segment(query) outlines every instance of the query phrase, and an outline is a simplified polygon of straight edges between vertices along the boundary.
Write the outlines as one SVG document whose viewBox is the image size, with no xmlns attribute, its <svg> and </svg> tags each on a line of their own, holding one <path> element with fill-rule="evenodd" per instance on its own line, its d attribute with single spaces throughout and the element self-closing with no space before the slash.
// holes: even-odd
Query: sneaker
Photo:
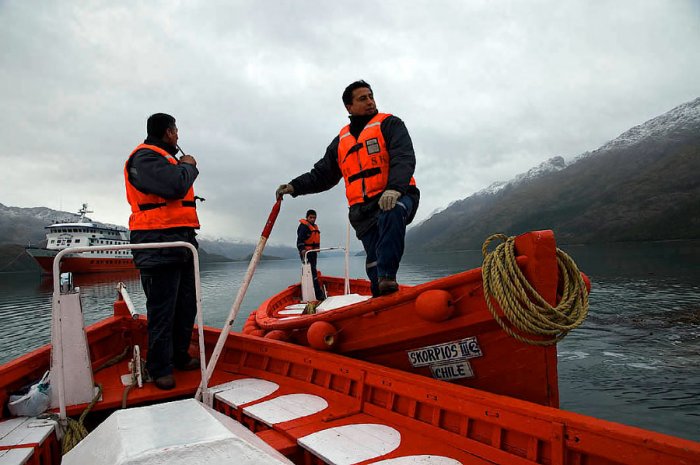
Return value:
<svg viewBox="0 0 700 465">
<path fill-rule="evenodd" d="M 155 386 L 162 390 L 170 390 L 176 387 L 175 380 L 173 374 L 168 374 L 170 375 L 165 375 L 155 379 L 154 382 Z"/>
<path fill-rule="evenodd" d="M 382 277 L 384 278 L 379 278 L 378 286 L 379 294 L 384 295 L 390 294 L 398 291 L 399 289 L 398 283 L 394 279 L 390 278 L 386 278 Z"/>
<path fill-rule="evenodd" d="M 191 371 L 200 369 L 201 365 L 199 359 L 197 358 L 191 357 L 186 363 L 182 364 L 177 364 L 176 363 L 175 368 L 181 371 Z"/>
</svg>

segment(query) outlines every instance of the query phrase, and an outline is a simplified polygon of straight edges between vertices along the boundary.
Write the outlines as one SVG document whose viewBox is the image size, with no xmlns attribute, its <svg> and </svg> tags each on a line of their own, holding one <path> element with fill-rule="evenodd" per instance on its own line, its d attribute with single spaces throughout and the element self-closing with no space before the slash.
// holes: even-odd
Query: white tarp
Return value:
<svg viewBox="0 0 700 465">
<path fill-rule="evenodd" d="M 222 463 L 234 463 L 238 465 L 269 464 L 288 464 L 292 463 L 239 423 L 232 419 L 212 410 L 192 398 L 168 403 L 116 411 L 101 424 L 63 458 L 62 465 L 100 464 L 105 465 L 212 465 Z"/>
</svg>

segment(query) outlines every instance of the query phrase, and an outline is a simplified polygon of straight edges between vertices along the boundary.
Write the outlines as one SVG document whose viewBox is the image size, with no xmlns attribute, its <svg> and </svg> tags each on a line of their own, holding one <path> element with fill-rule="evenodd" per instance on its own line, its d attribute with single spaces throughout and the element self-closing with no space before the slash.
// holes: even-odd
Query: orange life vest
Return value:
<svg viewBox="0 0 700 465">
<path fill-rule="evenodd" d="M 350 206 L 363 202 L 370 198 L 383 192 L 387 185 L 389 174 L 390 158 L 381 129 L 381 123 L 391 114 L 378 113 L 365 125 L 357 140 L 350 132 L 350 124 L 340 130 L 338 150 L 338 163 L 345 181 L 346 195 Z M 411 186 L 416 184 L 413 176 L 410 181 Z"/>
<path fill-rule="evenodd" d="M 317 225 L 311 223 L 305 219 L 299 219 L 300 222 L 308 227 L 311 233 L 308 238 L 304 242 L 304 250 L 318 249 L 320 246 L 320 231 Z"/>
<path fill-rule="evenodd" d="M 128 171 L 127 167 L 130 159 L 138 150 L 149 149 L 163 156 L 172 164 L 178 164 L 176 158 L 160 147 L 147 144 L 139 144 L 130 155 L 124 167 L 124 174 L 127 200 L 131 207 L 132 212 L 129 219 L 129 230 L 152 230 L 179 227 L 189 227 L 196 228 L 200 227 L 196 210 L 194 192 L 191 186 L 183 199 L 166 199 L 157 195 L 144 193 L 135 188 L 129 181 Z"/>
</svg>

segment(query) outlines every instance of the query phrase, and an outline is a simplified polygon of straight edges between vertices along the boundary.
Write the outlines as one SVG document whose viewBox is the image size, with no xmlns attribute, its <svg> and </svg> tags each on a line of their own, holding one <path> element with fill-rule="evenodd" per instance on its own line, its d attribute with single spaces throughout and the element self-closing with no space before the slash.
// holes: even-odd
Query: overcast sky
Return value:
<svg viewBox="0 0 700 465">
<path fill-rule="evenodd" d="M 700 1 L 591 0 L 569 1 L 301 1 L 130 1 L 60 1 L 0 0 L 0 204 L 21 207 L 43 206 L 74 212 L 86 201 L 98 221 L 127 225 L 129 212 L 124 193 L 122 165 L 130 152 L 144 137 L 147 116 L 162 111 L 177 117 L 181 148 L 197 158 L 200 174 L 194 190 L 207 200 L 199 208 L 203 237 L 257 241 L 273 202 L 275 187 L 310 169 L 348 119 L 340 97 L 345 85 L 362 77 L 372 85 L 379 110 L 400 116 L 410 130 L 417 156 L 416 180 L 422 194 L 417 221 L 498 181 L 505 181 L 556 155 L 569 159 L 596 148 L 628 129 L 700 95 Z M 342 183 L 327 193 L 285 200 L 270 242 L 294 245 L 297 221 L 309 207 L 317 209 L 324 246 L 344 243 L 347 210 Z"/>
</svg>

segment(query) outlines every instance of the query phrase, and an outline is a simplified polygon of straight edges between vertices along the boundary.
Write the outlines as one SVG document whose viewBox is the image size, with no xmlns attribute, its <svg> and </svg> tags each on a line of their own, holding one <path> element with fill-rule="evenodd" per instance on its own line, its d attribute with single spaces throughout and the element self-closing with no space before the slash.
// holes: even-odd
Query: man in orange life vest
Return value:
<svg viewBox="0 0 700 465">
<path fill-rule="evenodd" d="M 344 178 L 349 208 L 349 219 L 366 252 L 366 270 L 371 283 L 374 297 L 398 291 L 396 276 L 404 249 L 405 228 L 412 220 L 417 209 L 420 195 L 413 178 L 416 160 L 411 138 L 402 120 L 390 114 L 378 113 L 371 86 L 363 80 L 351 83 L 343 92 L 342 99 L 349 114 L 350 124 L 344 127 L 327 148 L 324 157 L 318 161 L 310 171 L 277 188 L 276 193 L 278 198 L 286 194 L 295 196 L 328 191 Z"/>
<path fill-rule="evenodd" d="M 197 246 L 195 229 L 200 227 L 195 205 L 195 198 L 192 186 L 199 173 L 194 156 L 184 154 L 178 161 L 178 130 L 174 117 L 158 112 L 147 119 L 147 139 L 132 151 L 125 165 L 124 172 L 127 198 L 132 212 L 129 219 L 130 239 L 132 244 L 161 242 L 184 241 Z M 176 387 L 172 369 L 191 370 L 199 368 L 199 361 L 188 354 L 196 312 L 196 296 L 192 253 L 185 248 L 133 249 L 135 265 L 140 270 L 142 286 L 147 299 L 148 327 L 148 348 L 146 369 L 158 388 L 167 390 Z"/>
<path fill-rule="evenodd" d="M 306 259 L 310 265 L 311 269 L 316 300 L 324 300 L 325 296 L 318 279 L 317 272 L 317 252 L 309 252 L 310 250 L 320 248 L 320 230 L 316 224 L 317 214 L 315 210 L 311 209 L 306 212 L 306 217 L 301 219 L 297 231 L 297 248 L 299 251 L 302 262 Z"/>
</svg>

